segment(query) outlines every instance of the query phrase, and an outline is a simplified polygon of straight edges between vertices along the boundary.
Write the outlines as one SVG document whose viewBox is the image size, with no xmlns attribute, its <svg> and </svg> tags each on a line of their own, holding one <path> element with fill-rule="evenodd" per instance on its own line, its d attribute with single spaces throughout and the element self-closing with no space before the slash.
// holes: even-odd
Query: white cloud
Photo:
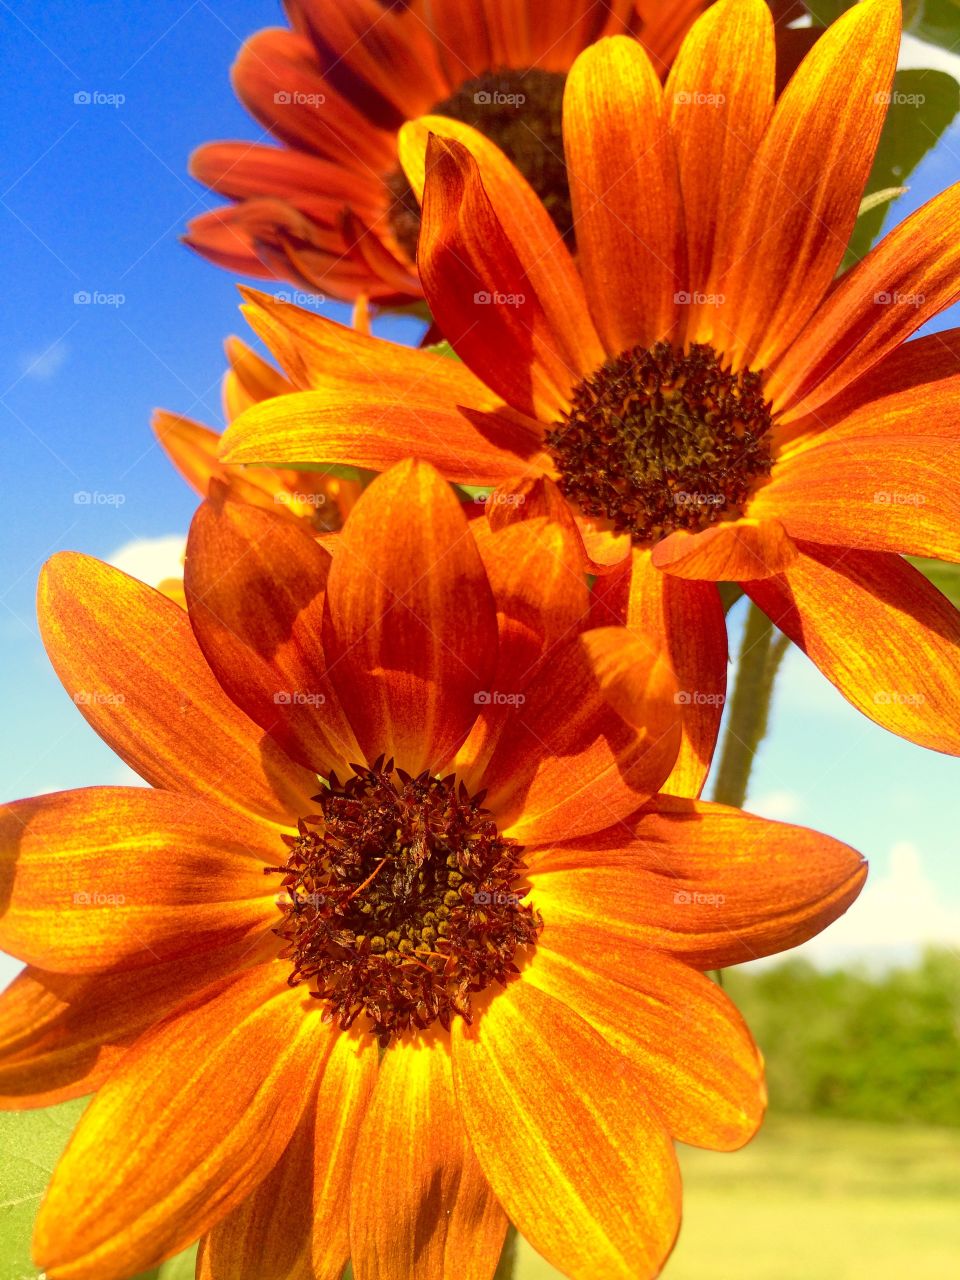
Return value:
<svg viewBox="0 0 960 1280">
<path fill-rule="evenodd" d="M 56 340 L 42 351 L 23 354 L 19 360 L 22 377 L 43 381 L 53 378 L 66 361 L 69 351 L 67 344 L 61 340 Z"/>
<path fill-rule="evenodd" d="M 935 69 L 947 72 L 960 82 L 960 55 L 922 41 L 906 33 L 902 40 L 898 66 L 902 69 Z"/>
<path fill-rule="evenodd" d="M 911 842 L 899 842 L 891 847 L 888 867 L 883 872 L 871 871 L 861 895 L 847 913 L 821 934 L 793 952 L 823 967 L 841 967 L 861 960 L 882 966 L 914 960 L 923 947 L 931 945 L 953 947 L 960 953 L 960 899 L 948 898 L 926 871 L 920 850 Z"/>
<path fill-rule="evenodd" d="M 754 814 L 772 820 L 793 821 L 803 809 L 802 797 L 796 793 L 785 790 L 773 790 L 755 797 L 749 796 L 744 809 Z"/>
<path fill-rule="evenodd" d="M 126 573 L 152 586 L 156 586 L 165 579 L 181 577 L 186 540 L 183 535 L 175 534 L 152 538 L 139 538 L 125 544 L 109 557 L 109 563 Z"/>
</svg>

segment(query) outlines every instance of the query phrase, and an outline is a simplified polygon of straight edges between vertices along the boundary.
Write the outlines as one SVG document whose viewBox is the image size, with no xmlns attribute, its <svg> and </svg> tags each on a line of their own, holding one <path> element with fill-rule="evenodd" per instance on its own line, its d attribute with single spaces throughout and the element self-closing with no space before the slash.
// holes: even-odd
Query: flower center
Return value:
<svg viewBox="0 0 960 1280">
<path fill-rule="evenodd" d="M 609 518 L 617 532 L 629 532 L 637 545 L 647 545 L 678 529 L 698 530 L 740 512 L 758 480 L 771 469 L 771 407 L 764 397 L 762 375 L 748 369 L 731 373 L 711 345 L 694 344 L 687 352 L 662 341 L 649 349 L 637 347 L 611 359 L 574 389 L 570 411 L 546 434 L 546 443 L 560 474 L 560 488 L 588 515 Z"/>
<path fill-rule="evenodd" d="M 561 127 L 563 94 L 566 77 L 560 73 L 533 69 L 524 71 L 504 70 L 493 72 L 464 83 L 454 94 L 434 107 L 431 113 L 467 123 L 492 140 L 509 158 L 535 190 L 569 245 L 573 248 L 572 212 L 566 173 Z M 420 207 L 401 167 L 386 179 L 393 202 L 389 216 L 394 236 L 411 261 L 415 261 L 420 227 Z"/>
<path fill-rule="evenodd" d="M 354 764 L 355 775 L 341 785 L 335 774 L 317 799 L 322 814 L 300 819 L 298 836 L 285 836 L 290 855 L 283 866 L 266 869 L 282 875 L 288 901 L 282 902 L 283 923 L 274 931 L 288 944 L 280 954 L 294 963 L 289 983 L 315 982 L 315 993 L 344 1031 L 364 1012 L 382 1047 L 406 1031 L 439 1021 L 446 1030 L 455 1014 L 471 1021 L 471 995 L 496 982 L 505 986 L 518 948 L 534 946 L 543 923 L 533 908 L 522 903 L 523 848 L 501 834 L 481 803 L 483 794 L 473 797 L 451 776 L 440 780 L 425 773 L 414 778 L 380 758 L 370 769 Z"/>
</svg>

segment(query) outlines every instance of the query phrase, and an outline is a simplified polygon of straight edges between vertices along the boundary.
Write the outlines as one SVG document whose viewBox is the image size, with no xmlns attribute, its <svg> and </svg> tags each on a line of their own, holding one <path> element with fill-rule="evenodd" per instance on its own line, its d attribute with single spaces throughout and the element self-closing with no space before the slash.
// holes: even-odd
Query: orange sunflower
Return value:
<svg viewBox="0 0 960 1280">
<path fill-rule="evenodd" d="M 35 1256 L 51 1280 L 123 1280 L 200 1238 L 202 1280 L 338 1280 L 349 1255 L 357 1280 L 490 1280 L 510 1218 L 544 1256 L 573 1278 L 654 1276 L 671 1248 L 679 1221 L 680 1189 L 672 1139 L 727 1151 L 753 1135 L 765 1104 L 760 1058 L 736 1009 L 702 971 L 784 949 L 818 932 L 857 897 L 867 869 L 854 851 L 819 834 L 657 791 L 677 749 L 673 702 L 659 662 L 647 661 L 647 697 L 628 723 L 607 700 L 632 641 L 607 628 L 584 632 L 588 596 L 576 541 L 554 521 L 525 521 L 497 532 L 473 521 L 433 468 L 409 461 L 376 480 L 356 505 L 331 555 L 296 523 L 217 492 L 200 508 L 191 530 L 185 578 L 190 617 L 158 593 L 89 557 L 60 554 L 44 568 L 38 600 L 42 635 L 56 670 L 93 727 L 153 788 L 106 787 L 34 797 L 0 811 L 1 946 L 30 965 L 0 1000 L 0 1082 L 6 1107 L 32 1107 L 97 1090 L 54 1174 L 36 1224 Z"/>
<path fill-rule="evenodd" d="M 422 297 L 415 266 L 420 207 L 397 156 L 397 131 L 406 122 L 428 111 L 470 123 L 496 140 L 534 184 L 563 234 L 571 235 L 571 214 L 560 130 L 564 79 L 575 57 L 596 38 L 611 32 L 635 32 L 664 73 L 688 25 L 710 0 L 527 0 L 415 0 L 406 4 L 384 4 L 377 0 L 286 0 L 293 30 L 267 28 L 245 43 L 232 73 L 237 95 L 256 120 L 282 144 L 280 148 L 238 141 L 206 144 L 192 155 L 191 173 L 233 203 L 192 220 L 185 243 L 233 273 L 288 280 L 345 300 L 365 296 L 384 302 L 412 302 Z"/>
<path fill-rule="evenodd" d="M 678 675 L 690 694 L 722 687 L 725 653 L 717 581 L 737 582 L 855 706 L 886 728 L 937 751 L 960 753 L 960 614 L 903 556 L 960 560 L 960 330 L 906 341 L 917 328 L 960 296 L 960 184 L 944 192 L 899 225 L 857 266 L 836 280 L 889 100 L 901 26 L 898 0 L 864 0 L 822 35 L 775 104 L 772 17 L 761 0 L 721 0 L 693 25 L 664 86 L 637 42 L 614 36 L 581 54 L 566 83 L 564 131 L 578 246 L 576 264 L 528 185 L 490 141 L 438 117 L 406 127 L 400 143 L 415 187 L 426 183 L 419 265 L 427 301 L 464 365 L 358 338 L 300 311 L 261 304 L 254 324 L 281 355 L 302 390 L 246 411 L 225 435 L 222 456 L 233 462 L 309 458 L 381 468 L 416 450 L 456 482 L 503 484 L 509 476 L 553 478 L 569 500 L 595 561 L 633 574 L 637 617 L 665 620 L 667 634 L 701 633 L 705 643 L 680 645 Z M 691 708 L 690 753 L 701 762 L 715 735 L 719 707 Z"/>
</svg>

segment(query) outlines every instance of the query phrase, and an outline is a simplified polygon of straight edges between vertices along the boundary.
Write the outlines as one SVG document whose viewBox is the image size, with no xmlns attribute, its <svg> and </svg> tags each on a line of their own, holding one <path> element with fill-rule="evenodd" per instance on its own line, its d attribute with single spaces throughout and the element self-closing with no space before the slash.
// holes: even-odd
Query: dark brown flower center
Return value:
<svg viewBox="0 0 960 1280">
<path fill-rule="evenodd" d="M 573 248 L 573 220 L 564 157 L 561 124 L 565 75 L 532 68 L 524 71 L 500 70 L 466 82 L 453 95 L 436 105 L 430 112 L 471 125 L 492 140 L 508 156 L 538 194 L 564 238 Z M 390 219 L 393 234 L 411 261 L 415 261 L 420 227 L 420 207 L 401 167 L 386 179 L 392 200 Z"/>
<path fill-rule="evenodd" d="M 425 773 L 414 778 L 380 758 L 370 769 L 354 765 L 354 775 L 342 784 L 331 774 L 328 788 L 316 797 L 322 813 L 299 820 L 299 835 L 284 837 L 290 848 L 286 864 L 267 870 L 284 876 L 283 922 L 275 931 L 287 944 L 281 955 L 292 960 L 291 986 L 308 981 L 343 1030 L 363 1012 L 381 1045 L 408 1031 L 439 1021 L 447 1030 L 454 1014 L 471 1021 L 471 996 L 494 982 L 503 985 L 517 968 L 513 961 L 517 948 L 534 946 L 542 924 L 535 910 L 524 902 L 522 847 L 500 835 L 490 816 L 453 776 L 439 779 Z"/>
<path fill-rule="evenodd" d="M 647 545 L 678 529 L 697 530 L 739 513 L 757 483 L 771 469 L 771 407 L 764 397 L 762 375 L 748 369 L 731 373 L 712 346 L 696 343 L 687 352 L 662 341 L 650 349 L 637 347 L 610 360 L 574 390 L 570 412 L 546 434 L 546 443 L 560 474 L 560 487 L 586 514 L 612 520 L 616 532 L 629 532 L 637 545 Z"/>
</svg>

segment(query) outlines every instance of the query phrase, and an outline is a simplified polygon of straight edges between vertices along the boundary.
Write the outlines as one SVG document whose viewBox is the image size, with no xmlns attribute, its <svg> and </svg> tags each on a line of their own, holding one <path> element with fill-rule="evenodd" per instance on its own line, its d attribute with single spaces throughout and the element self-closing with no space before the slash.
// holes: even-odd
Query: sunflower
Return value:
<svg viewBox="0 0 960 1280">
<path fill-rule="evenodd" d="M 198 1275 L 208 1280 L 338 1279 L 349 1255 L 357 1280 L 490 1280 L 510 1218 L 544 1256 L 573 1278 L 654 1276 L 673 1244 L 681 1197 L 672 1139 L 727 1151 L 742 1145 L 758 1127 L 765 1102 L 760 1057 L 736 1009 L 702 971 L 788 948 L 822 929 L 857 897 L 867 869 L 857 853 L 825 836 L 658 791 L 677 746 L 674 704 L 660 660 L 646 656 L 647 698 L 628 724 L 607 699 L 633 640 L 586 626 L 587 591 L 576 541 L 555 522 L 530 520 L 496 531 L 467 517 L 449 487 L 428 464 L 407 462 L 374 481 L 349 517 L 332 556 L 297 524 L 214 490 L 191 526 L 185 581 L 190 617 L 158 593 L 89 557 L 61 553 L 44 568 L 38 597 L 42 635 L 57 672 L 93 727 L 153 788 L 104 787 L 42 796 L 6 806 L 0 818 L 4 902 L 0 946 L 30 965 L 0 1000 L 0 1078 L 6 1107 L 29 1107 L 97 1091 L 54 1173 L 36 1224 L 35 1256 L 52 1280 L 123 1280 L 202 1237 Z"/>
<path fill-rule="evenodd" d="M 192 220 L 185 243 L 232 273 L 283 279 L 347 300 L 362 296 L 386 302 L 412 302 L 422 297 L 415 266 L 420 207 L 397 156 L 397 132 L 405 122 L 428 112 L 468 122 L 498 141 L 534 184 L 564 235 L 571 237 L 571 215 L 560 131 L 564 78 L 577 54 L 605 32 L 635 32 L 664 73 L 686 28 L 709 0 L 639 0 L 580 0 L 421 0 L 390 6 L 375 0 L 286 0 L 292 29 L 262 29 L 244 44 L 232 73 L 236 94 L 255 119 L 283 145 L 279 148 L 244 142 L 216 142 L 198 148 L 190 163 L 195 178 L 235 203 Z"/>
<path fill-rule="evenodd" d="M 305 522 L 318 536 L 338 531 L 360 493 L 359 483 L 320 472 L 262 468 L 248 471 L 219 462 L 218 455 L 221 434 L 187 417 L 158 409 L 151 423 L 158 442 L 183 478 L 204 498 L 213 480 L 228 486 L 235 497 L 272 510 L 285 512 Z M 222 389 L 224 416 L 228 423 L 250 406 L 294 390 L 293 384 L 237 337 L 230 337 L 225 344 L 228 363 Z M 182 594 L 182 584 L 172 580 L 161 588 L 178 599 Z"/>
<path fill-rule="evenodd" d="M 509 476 L 550 476 L 565 493 L 596 563 L 632 574 L 638 615 L 668 618 L 666 631 L 724 635 L 716 582 L 737 582 L 853 704 L 873 720 L 922 746 L 960 753 L 960 616 L 904 555 L 960 560 L 960 445 L 956 409 L 960 378 L 960 330 L 907 341 L 917 328 L 960 296 L 960 184 L 942 193 L 892 231 L 862 262 L 836 280 L 890 97 L 901 24 L 897 0 L 864 0 L 822 35 L 775 104 L 771 17 L 761 0 L 721 0 L 693 25 L 663 88 L 644 50 L 620 36 L 602 41 L 579 57 L 567 81 L 563 123 L 579 247 L 577 264 L 526 183 L 489 141 L 436 117 L 405 129 L 401 144 L 415 187 L 426 182 L 420 269 L 427 301 L 465 366 L 345 335 L 322 320 L 261 303 L 257 327 L 277 348 L 302 346 L 301 390 L 251 409 L 225 434 L 223 456 L 233 462 L 307 457 L 380 468 L 415 450 L 457 482 L 503 484 Z M 681 682 L 692 695 L 722 682 L 723 643 L 688 644 Z M 716 730 L 693 705 L 690 752 L 699 769 Z"/>
</svg>

